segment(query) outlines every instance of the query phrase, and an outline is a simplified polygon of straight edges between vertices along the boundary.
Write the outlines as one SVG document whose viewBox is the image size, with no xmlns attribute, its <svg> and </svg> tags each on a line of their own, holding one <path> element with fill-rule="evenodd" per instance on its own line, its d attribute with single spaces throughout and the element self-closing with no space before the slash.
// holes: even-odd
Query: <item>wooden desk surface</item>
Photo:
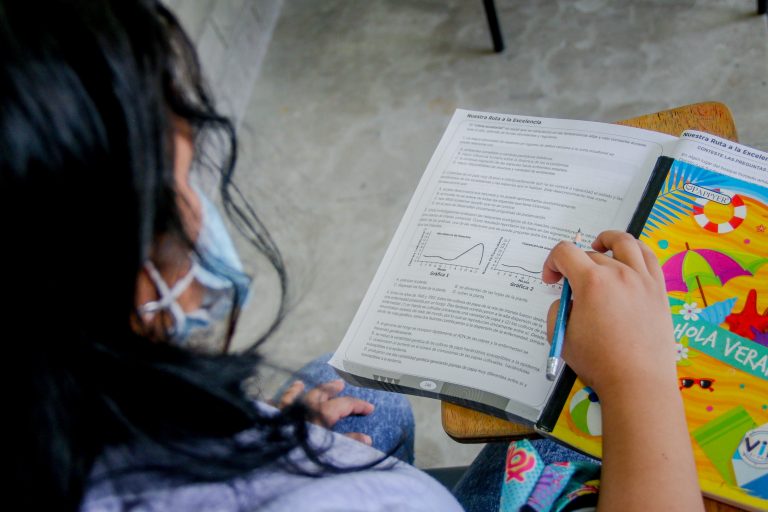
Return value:
<svg viewBox="0 0 768 512">
<path fill-rule="evenodd" d="M 731 114 L 727 106 L 716 102 L 707 102 L 694 104 L 626 120 L 616 123 L 624 125 L 647 129 L 678 136 L 686 129 L 693 129 L 714 134 L 733 141 L 738 141 L 737 131 Z M 463 443 L 478 443 L 536 436 L 535 432 L 529 427 L 504 420 L 450 403 L 442 402 L 442 422 L 445 432 L 456 441 Z M 707 511 L 731 511 L 735 508 L 707 499 L 705 503 Z"/>
</svg>

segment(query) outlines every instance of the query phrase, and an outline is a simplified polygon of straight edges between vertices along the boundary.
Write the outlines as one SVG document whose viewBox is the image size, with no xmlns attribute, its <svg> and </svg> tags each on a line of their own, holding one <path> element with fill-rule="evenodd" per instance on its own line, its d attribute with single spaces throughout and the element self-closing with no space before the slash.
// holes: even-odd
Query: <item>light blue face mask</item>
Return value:
<svg viewBox="0 0 768 512">
<path fill-rule="evenodd" d="M 214 346 L 223 333 L 222 325 L 235 308 L 240 308 L 247 302 L 252 278 L 244 273 L 242 264 L 217 208 L 200 190 L 193 186 L 201 201 L 201 227 L 195 247 L 202 258 L 193 252 L 191 256 L 192 263 L 189 272 L 172 286 L 168 285 L 151 261 L 145 262 L 145 267 L 158 292 L 159 298 L 139 307 L 139 313 L 149 321 L 160 311 L 167 310 L 173 318 L 173 326 L 168 334 L 171 342 L 178 345 Z M 193 311 L 185 312 L 178 302 L 178 298 L 195 280 L 203 288 L 202 304 Z"/>
</svg>

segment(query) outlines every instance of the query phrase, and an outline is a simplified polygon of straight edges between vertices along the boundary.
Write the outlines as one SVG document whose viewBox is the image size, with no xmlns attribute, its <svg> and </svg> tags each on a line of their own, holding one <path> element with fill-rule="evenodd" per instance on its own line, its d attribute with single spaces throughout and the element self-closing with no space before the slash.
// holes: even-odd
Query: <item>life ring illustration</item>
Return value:
<svg viewBox="0 0 768 512">
<path fill-rule="evenodd" d="M 701 197 L 697 198 L 693 207 L 693 218 L 701 228 L 719 234 L 729 233 L 734 230 L 745 220 L 747 213 L 747 209 L 742 197 L 732 191 L 720 189 L 716 191 L 730 198 L 731 200 L 730 204 L 733 210 L 730 218 L 724 222 L 716 223 L 711 221 L 704 212 L 704 207 L 708 204 L 709 200 Z"/>
</svg>

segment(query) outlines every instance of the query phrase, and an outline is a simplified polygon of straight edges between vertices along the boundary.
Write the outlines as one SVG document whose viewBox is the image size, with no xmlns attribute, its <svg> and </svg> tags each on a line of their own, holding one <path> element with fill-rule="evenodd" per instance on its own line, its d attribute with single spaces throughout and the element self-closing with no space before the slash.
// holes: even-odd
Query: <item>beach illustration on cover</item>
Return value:
<svg viewBox="0 0 768 512">
<path fill-rule="evenodd" d="M 675 328 L 678 387 L 684 398 L 687 420 L 703 490 L 763 508 L 768 504 L 768 436 L 768 193 L 760 187 L 675 160 L 639 238 L 654 250 L 662 266 Z M 599 432 L 593 426 L 596 419 L 580 417 L 588 410 L 595 411 L 594 405 L 582 405 L 592 391 L 577 380 L 552 434 L 587 452 L 600 454 Z M 642 383 L 638 383 L 638 393 L 642 393 Z"/>
</svg>

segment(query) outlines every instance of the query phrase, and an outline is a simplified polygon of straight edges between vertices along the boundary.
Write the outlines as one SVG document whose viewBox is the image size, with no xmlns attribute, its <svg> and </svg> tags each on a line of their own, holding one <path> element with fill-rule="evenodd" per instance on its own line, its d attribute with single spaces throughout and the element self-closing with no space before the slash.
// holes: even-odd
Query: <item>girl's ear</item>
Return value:
<svg viewBox="0 0 768 512">
<path fill-rule="evenodd" d="M 196 240 L 200 231 L 201 223 L 201 202 L 197 194 L 190 185 L 189 178 L 190 170 L 194 157 L 194 135 L 191 126 L 184 120 L 177 118 L 173 120 L 174 132 L 173 136 L 174 154 L 174 176 L 177 194 L 178 206 L 185 231 L 190 240 Z"/>
</svg>

